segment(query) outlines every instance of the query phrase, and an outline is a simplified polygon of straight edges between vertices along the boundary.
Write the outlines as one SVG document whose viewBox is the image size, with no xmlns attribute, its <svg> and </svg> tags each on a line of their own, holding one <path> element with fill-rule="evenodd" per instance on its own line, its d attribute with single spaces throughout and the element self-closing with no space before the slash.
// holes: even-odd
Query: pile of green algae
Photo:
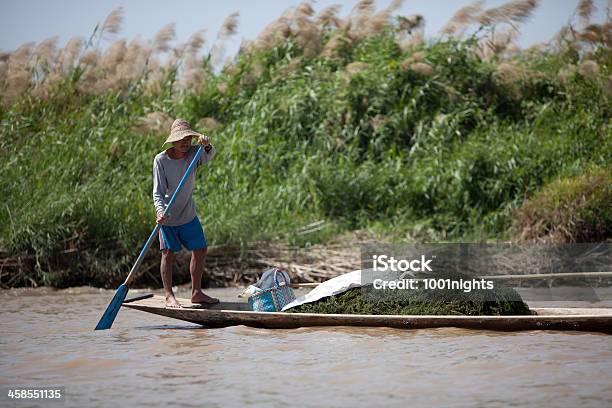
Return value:
<svg viewBox="0 0 612 408">
<path fill-rule="evenodd" d="M 475 289 L 468 292 L 458 289 L 426 289 L 422 286 L 417 289 L 373 289 L 371 284 L 358 288 L 352 288 L 340 294 L 324 298 L 312 303 L 308 303 L 292 308 L 287 312 L 302 313 L 336 314 L 393 315 L 447 315 L 486 316 L 528 315 L 532 314 L 527 305 L 515 290 L 495 282 L 494 289 Z"/>
</svg>

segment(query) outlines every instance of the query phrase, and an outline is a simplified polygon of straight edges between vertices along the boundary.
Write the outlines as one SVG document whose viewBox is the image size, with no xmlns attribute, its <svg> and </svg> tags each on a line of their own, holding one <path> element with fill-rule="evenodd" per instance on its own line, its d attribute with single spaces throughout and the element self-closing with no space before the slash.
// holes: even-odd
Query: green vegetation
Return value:
<svg viewBox="0 0 612 408">
<path fill-rule="evenodd" d="M 493 290 L 478 289 L 467 292 L 460 290 L 421 289 L 378 290 L 374 291 L 371 287 L 359 288 L 353 288 L 338 295 L 325 298 L 315 302 L 301 305 L 288 310 L 295 313 L 350 314 L 395 315 L 466 315 L 470 316 L 487 315 L 529 315 L 531 312 L 518 293 L 512 289 L 497 285 Z M 461 275 L 454 275 L 452 279 L 460 279 Z"/>
<path fill-rule="evenodd" d="M 520 230 L 522 239 L 557 243 L 570 242 L 597 242 L 605 240 L 612 236 L 612 212 L 610 208 L 612 204 L 612 168 L 595 168 L 587 170 L 579 176 L 554 180 L 534 195 L 531 199 L 527 200 L 517 212 L 516 225 Z"/>
<path fill-rule="evenodd" d="M 2 60 L 0 124 L 0 249 L 20 275 L 9 285 L 28 285 L 34 282 L 60 286 L 87 284 L 114 286 L 124 275 L 154 223 L 151 170 L 153 158 L 169 130 L 169 118 L 185 118 L 197 129 L 207 128 L 219 154 L 209 169 L 199 170 L 195 199 L 210 244 L 281 240 L 304 244 L 293 232 L 315 220 L 326 220 L 327 228 L 307 236 L 309 242 L 322 241 L 340 232 L 375 227 L 385 232 L 412 232 L 427 240 L 512 239 L 513 212 L 532 196 L 518 219 L 546 217 L 556 203 L 577 203 L 573 197 L 594 179 L 601 188 L 588 192 L 581 204 L 570 204 L 584 222 L 574 227 L 597 230 L 593 234 L 572 230 L 564 240 L 610 239 L 612 209 L 609 192 L 612 151 L 610 88 L 612 59 L 605 31 L 568 31 L 554 46 L 517 52 L 495 39 L 494 20 L 465 38 L 449 34 L 426 43 L 418 38 L 420 18 L 388 19 L 384 25 L 355 31 L 357 25 L 313 19 L 309 10 L 298 10 L 286 29 L 271 27 L 218 73 L 210 54 L 194 63 L 189 46 L 182 48 L 182 63 L 159 65 L 151 52 L 138 59 L 137 43 L 114 43 L 104 53 L 96 48 L 79 49 L 76 59 L 61 71 L 27 47 Z M 543 233 L 572 219 L 550 215 Z M 558 178 L 577 177 L 567 188 Z"/>
</svg>

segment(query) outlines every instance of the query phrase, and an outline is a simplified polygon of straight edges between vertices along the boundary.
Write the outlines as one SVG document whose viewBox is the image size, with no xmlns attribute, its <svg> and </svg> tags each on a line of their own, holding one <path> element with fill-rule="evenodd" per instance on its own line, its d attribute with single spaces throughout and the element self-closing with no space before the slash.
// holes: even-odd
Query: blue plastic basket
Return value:
<svg viewBox="0 0 612 408">
<path fill-rule="evenodd" d="M 253 311 L 270 312 L 276 312 L 281 311 L 284 306 L 295 300 L 295 296 L 287 281 L 285 279 L 284 274 L 280 273 L 278 269 L 275 269 L 274 276 L 274 286 L 257 293 L 249 298 L 248 301 L 250 306 Z M 282 282 L 279 282 L 278 275 L 282 276 Z"/>
</svg>

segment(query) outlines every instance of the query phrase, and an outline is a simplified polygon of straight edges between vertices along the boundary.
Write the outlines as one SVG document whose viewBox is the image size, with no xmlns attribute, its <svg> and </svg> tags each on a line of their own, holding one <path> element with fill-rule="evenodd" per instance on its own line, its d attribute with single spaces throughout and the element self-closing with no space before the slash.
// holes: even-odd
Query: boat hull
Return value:
<svg viewBox="0 0 612 408">
<path fill-rule="evenodd" d="M 612 309 L 580 308 L 539 308 L 531 309 L 537 314 L 522 316 L 493 316 L 387 315 L 316 314 L 279 312 L 279 313 L 249 311 L 247 303 L 222 303 L 209 307 L 201 307 L 191 304 L 187 299 L 178 299 L 185 307 L 178 309 L 165 308 L 163 296 L 157 296 L 123 305 L 126 307 L 198 324 L 210 328 L 216 328 L 243 325 L 256 328 L 285 329 L 304 327 L 331 326 L 382 327 L 405 329 L 414 329 L 451 327 L 482 330 L 511 331 L 534 330 L 563 330 L 604 332 L 612 334 Z"/>
</svg>

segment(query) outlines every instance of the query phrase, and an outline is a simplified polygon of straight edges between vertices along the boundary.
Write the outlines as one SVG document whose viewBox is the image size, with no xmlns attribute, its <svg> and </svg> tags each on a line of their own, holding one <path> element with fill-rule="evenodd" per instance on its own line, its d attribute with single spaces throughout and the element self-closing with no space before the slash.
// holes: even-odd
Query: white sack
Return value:
<svg viewBox="0 0 612 408">
<path fill-rule="evenodd" d="M 343 293 L 349 289 L 362 286 L 361 281 L 361 270 L 357 270 L 352 272 L 344 274 L 321 283 L 314 289 L 305 295 L 298 298 L 284 307 L 282 311 L 307 303 L 314 302 L 323 298 Z"/>
</svg>

